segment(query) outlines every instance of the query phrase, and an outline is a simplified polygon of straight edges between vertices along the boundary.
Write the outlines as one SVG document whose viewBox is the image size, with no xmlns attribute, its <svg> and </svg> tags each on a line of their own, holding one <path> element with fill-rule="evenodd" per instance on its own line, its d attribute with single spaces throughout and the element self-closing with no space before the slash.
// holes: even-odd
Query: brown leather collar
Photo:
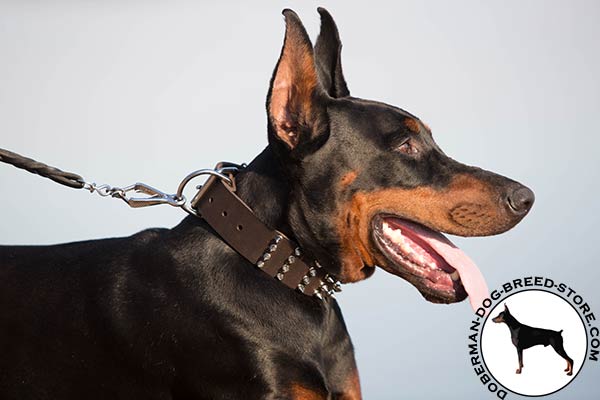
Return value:
<svg viewBox="0 0 600 400">
<path fill-rule="evenodd" d="M 324 270 L 316 260 L 307 260 L 296 243 L 277 230 L 271 229 L 258 219 L 249 206 L 235 194 L 235 182 L 233 174 L 230 174 L 231 185 L 217 176 L 211 176 L 201 188 L 192 201 L 191 206 L 221 237 L 229 246 L 265 273 L 291 288 L 310 296 L 315 296 L 322 300 L 341 290 L 340 282 Z"/>
</svg>

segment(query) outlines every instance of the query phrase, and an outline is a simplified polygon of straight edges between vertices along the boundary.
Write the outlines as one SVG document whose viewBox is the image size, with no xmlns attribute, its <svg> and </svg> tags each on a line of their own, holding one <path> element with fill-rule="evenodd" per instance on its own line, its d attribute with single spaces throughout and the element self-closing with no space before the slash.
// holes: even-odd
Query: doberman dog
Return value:
<svg viewBox="0 0 600 400">
<path fill-rule="evenodd" d="M 564 349 L 563 344 L 562 330 L 558 331 L 532 327 L 521 323 L 511 314 L 505 303 L 505 309 L 492 319 L 494 323 L 504 323 L 509 327 L 512 341 L 517 350 L 519 363 L 516 373 L 521 374 L 523 366 L 523 350 L 538 345 L 542 345 L 545 347 L 549 345 L 563 358 L 567 361 L 567 368 L 564 370 L 569 376 L 573 374 L 573 359 L 569 357 Z"/>
<path fill-rule="evenodd" d="M 192 399 L 357 399 L 362 398 L 352 345 L 335 298 L 328 297 L 322 300 L 285 286 L 232 249 L 205 220 L 190 215 L 173 229 L 151 229 L 126 237 L 48 246 L 0 246 L 0 396 L 4 399 Z M 292 10 L 283 10 L 286 26 L 283 48 L 273 74 L 267 99 L 268 146 L 245 168 L 236 174 L 236 193 L 262 222 L 297 242 L 305 255 L 343 283 L 356 282 L 371 276 L 377 266 L 412 283 L 430 302 L 451 303 L 486 292 L 479 270 L 439 232 L 465 236 L 497 235 L 515 226 L 529 211 L 535 198 L 531 190 L 511 179 L 454 161 L 437 146 L 427 125 L 410 113 L 391 105 L 350 96 L 341 65 L 341 45 L 336 25 L 327 10 L 320 9 L 321 31 L 314 48 L 299 18 Z"/>
</svg>

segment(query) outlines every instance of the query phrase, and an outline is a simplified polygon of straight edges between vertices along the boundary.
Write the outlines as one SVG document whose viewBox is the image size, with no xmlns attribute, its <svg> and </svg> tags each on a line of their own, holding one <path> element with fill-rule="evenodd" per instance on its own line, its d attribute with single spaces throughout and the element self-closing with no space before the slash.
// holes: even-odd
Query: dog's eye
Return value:
<svg viewBox="0 0 600 400">
<path fill-rule="evenodd" d="M 405 154 L 412 155 L 418 153 L 418 149 L 414 146 L 413 145 L 410 140 L 406 140 L 401 144 L 397 147 L 397 150 Z"/>
</svg>

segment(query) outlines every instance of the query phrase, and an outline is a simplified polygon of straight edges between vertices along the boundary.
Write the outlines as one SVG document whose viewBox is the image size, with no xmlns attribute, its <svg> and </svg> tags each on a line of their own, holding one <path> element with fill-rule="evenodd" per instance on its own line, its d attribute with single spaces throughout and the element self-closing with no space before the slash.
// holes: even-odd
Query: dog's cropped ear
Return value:
<svg viewBox="0 0 600 400">
<path fill-rule="evenodd" d="M 341 63 L 341 52 L 342 46 L 337 27 L 332 17 L 326 9 L 319 7 L 318 11 L 321 17 L 321 29 L 315 47 L 315 52 L 316 62 L 320 80 L 323 87 L 331 97 L 336 98 L 349 96 L 349 91 L 343 75 Z"/>
<path fill-rule="evenodd" d="M 509 310 L 506 304 L 507 303 L 504 303 L 504 307 L 506 312 L 509 312 Z"/>
<path fill-rule="evenodd" d="M 286 24 L 286 30 L 284 42 L 280 57 L 271 80 L 271 84 L 267 100 L 267 109 L 269 120 L 269 141 L 278 145 L 282 144 L 289 150 L 293 150 L 301 145 L 313 142 L 327 130 L 323 128 L 324 124 L 324 106 L 327 96 L 319 82 L 315 64 L 313 48 L 307 33 L 298 16 L 292 10 L 286 9 L 283 13 Z"/>
</svg>

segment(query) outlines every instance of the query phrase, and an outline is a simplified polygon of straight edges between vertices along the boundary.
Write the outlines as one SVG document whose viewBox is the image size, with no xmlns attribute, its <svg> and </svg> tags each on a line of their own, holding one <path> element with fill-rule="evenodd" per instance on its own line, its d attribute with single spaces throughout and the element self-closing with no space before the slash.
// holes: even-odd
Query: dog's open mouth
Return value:
<svg viewBox="0 0 600 400">
<path fill-rule="evenodd" d="M 422 225 L 394 216 L 381 214 L 375 217 L 372 222 L 373 237 L 379 249 L 387 261 L 387 270 L 400 276 L 407 280 L 417 288 L 428 301 L 439 303 L 450 303 L 462 301 L 468 296 L 473 309 L 477 309 L 488 295 L 488 289 L 482 274 L 474 263 L 468 256 L 449 241 L 445 236 Z"/>
</svg>

